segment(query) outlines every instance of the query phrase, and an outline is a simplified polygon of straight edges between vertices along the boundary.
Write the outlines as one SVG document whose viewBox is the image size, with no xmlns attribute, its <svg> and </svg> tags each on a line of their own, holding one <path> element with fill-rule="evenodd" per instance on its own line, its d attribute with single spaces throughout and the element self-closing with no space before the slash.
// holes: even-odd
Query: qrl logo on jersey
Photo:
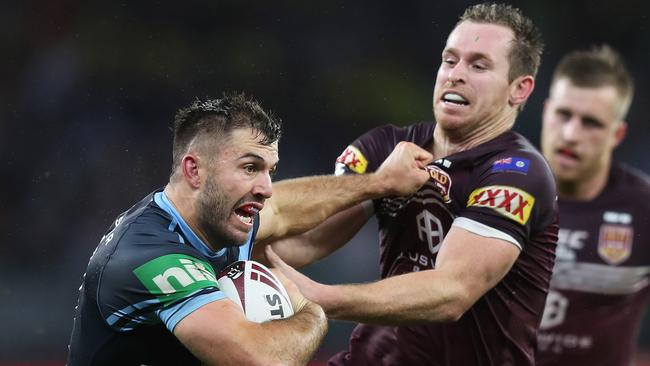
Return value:
<svg viewBox="0 0 650 366">
<path fill-rule="evenodd" d="M 156 296 L 162 301 L 167 303 L 171 303 L 186 296 L 190 293 L 209 287 L 218 287 L 218 283 L 213 269 L 210 264 L 199 260 L 190 256 L 179 254 L 169 254 L 154 259 L 133 270 L 136 277 L 140 280 L 150 293 Z"/>
<path fill-rule="evenodd" d="M 442 198 L 445 203 L 451 203 L 450 192 L 452 182 L 449 174 L 440 168 L 434 165 L 430 165 L 425 167 L 431 177 L 437 191 L 441 194 Z"/>
<path fill-rule="evenodd" d="M 621 263 L 630 257 L 632 246 L 633 230 L 631 226 L 622 225 L 602 224 L 600 230 L 598 248 L 598 252 L 601 258 L 608 263 L 614 265 Z"/>
<path fill-rule="evenodd" d="M 507 186 L 500 186 L 497 185 L 493 186 L 482 187 L 475 190 L 471 193 L 466 207 L 484 207 L 492 209 L 502 215 L 523 225 L 527 223 L 535 201 L 534 197 L 528 193 L 518 188 Z"/>
<path fill-rule="evenodd" d="M 352 171 L 356 173 L 361 174 L 365 173 L 368 165 L 368 161 L 364 156 L 359 149 L 351 145 L 349 145 L 345 150 L 336 160 L 337 163 L 343 165 Z"/>
</svg>

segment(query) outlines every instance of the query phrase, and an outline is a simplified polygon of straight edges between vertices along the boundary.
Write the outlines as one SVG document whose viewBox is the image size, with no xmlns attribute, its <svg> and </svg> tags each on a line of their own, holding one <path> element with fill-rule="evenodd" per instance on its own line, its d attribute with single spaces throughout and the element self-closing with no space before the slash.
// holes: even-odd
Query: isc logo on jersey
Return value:
<svg viewBox="0 0 650 366">
<path fill-rule="evenodd" d="M 360 150 L 350 144 L 341 155 L 336 159 L 337 171 L 337 176 L 344 172 L 341 170 L 345 167 L 358 174 L 362 174 L 366 171 L 368 164 L 367 160 Z"/>
<path fill-rule="evenodd" d="M 135 269 L 133 272 L 150 293 L 158 297 L 162 302 L 171 303 L 203 288 L 215 287 L 219 288 L 214 271 L 210 264 L 197 259 L 193 257 L 181 254 L 169 254 L 152 260 Z"/>
<path fill-rule="evenodd" d="M 528 221 L 535 200 L 533 196 L 522 190 L 514 187 L 494 185 L 485 187 L 478 188 L 471 193 L 466 207 L 484 207 L 492 209 L 504 216 L 517 222 L 523 225 Z"/>
</svg>

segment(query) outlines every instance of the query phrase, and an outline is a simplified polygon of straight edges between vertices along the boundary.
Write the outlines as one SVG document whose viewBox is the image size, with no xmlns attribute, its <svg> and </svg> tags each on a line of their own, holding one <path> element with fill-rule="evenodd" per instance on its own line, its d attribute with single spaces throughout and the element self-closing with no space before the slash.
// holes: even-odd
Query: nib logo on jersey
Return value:
<svg viewBox="0 0 650 366">
<path fill-rule="evenodd" d="M 484 207 L 492 209 L 500 214 L 521 224 L 525 225 L 529 218 L 534 204 L 535 198 L 525 191 L 514 187 L 495 185 L 475 189 L 470 195 L 467 205 L 467 207 Z"/>
<path fill-rule="evenodd" d="M 216 279 L 214 271 L 210 264 L 187 255 L 177 254 L 170 254 L 159 257 L 148 262 L 135 269 L 133 272 L 151 294 L 156 295 L 160 301 L 167 303 L 172 303 L 179 299 L 185 297 L 189 294 L 205 288 L 214 287 L 218 288 L 218 283 Z"/>
</svg>

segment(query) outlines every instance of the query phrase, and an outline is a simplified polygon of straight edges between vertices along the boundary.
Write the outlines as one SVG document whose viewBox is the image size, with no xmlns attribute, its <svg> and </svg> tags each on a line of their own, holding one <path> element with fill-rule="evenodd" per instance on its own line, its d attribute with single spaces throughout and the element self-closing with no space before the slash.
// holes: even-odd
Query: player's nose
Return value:
<svg viewBox="0 0 650 366">
<path fill-rule="evenodd" d="M 254 183 L 251 193 L 256 196 L 260 196 L 266 199 L 272 197 L 272 180 L 270 174 L 266 172 L 258 175 Z"/>
<path fill-rule="evenodd" d="M 579 138 L 582 128 L 580 119 L 578 116 L 574 116 L 561 126 L 561 134 L 562 138 L 566 141 L 575 141 Z"/>
</svg>

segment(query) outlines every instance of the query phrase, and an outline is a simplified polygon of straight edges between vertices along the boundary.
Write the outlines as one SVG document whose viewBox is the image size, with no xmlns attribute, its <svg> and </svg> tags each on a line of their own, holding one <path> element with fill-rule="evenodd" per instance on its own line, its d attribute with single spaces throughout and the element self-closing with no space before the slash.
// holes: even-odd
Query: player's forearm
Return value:
<svg viewBox="0 0 650 366">
<path fill-rule="evenodd" d="M 333 214 L 363 201 L 391 195 L 405 196 L 416 192 L 430 177 L 424 166 L 432 160 L 431 154 L 412 143 L 400 142 L 389 156 L 374 173 L 346 176 L 322 176 L 293 179 L 274 184 L 274 194 L 260 214 L 260 226 L 257 239 L 261 241 L 267 239 L 274 241 L 290 235 L 295 235 L 311 229 Z"/>
<path fill-rule="evenodd" d="M 298 308 L 293 316 L 287 319 L 271 321 L 262 324 L 249 321 L 239 307 L 231 300 L 221 300 L 209 303 L 188 315 L 177 324 L 173 331 L 175 336 L 205 365 L 301 365 L 306 364 L 321 341 L 327 329 L 327 321 L 321 307 L 311 302 L 304 300 L 302 307 Z"/>
<path fill-rule="evenodd" d="M 381 177 L 374 174 L 343 176 L 322 176 L 293 179 L 275 183 L 273 196 L 267 203 L 274 211 L 275 221 L 279 227 L 275 228 L 274 239 L 304 232 L 316 226 L 335 213 L 355 205 L 363 201 L 388 195 L 392 192 Z"/>
<path fill-rule="evenodd" d="M 321 307 L 314 303 L 308 302 L 302 309 L 289 318 L 281 320 L 273 321 L 261 324 L 268 336 L 266 342 L 261 342 L 260 346 L 264 347 L 269 353 L 272 360 L 284 365 L 303 365 L 307 364 L 320 344 L 327 331 L 327 319 Z"/>
<path fill-rule="evenodd" d="M 323 285 L 312 293 L 316 296 L 312 299 L 322 305 L 329 318 L 349 320 L 372 324 L 395 325 L 429 322 L 443 322 L 456 321 L 474 302 L 465 294 L 463 285 L 457 281 L 452 281 L 436 275 L 433 271 L 424 271 L 392 277 L 376 282 L 357 285 L 341 285 L 331 286 Z M 425 277 L 423 272 L 429 272 Z"/>
<path fill-rule="evenodd" d="M 366 201 L 334 215 L 315 228 L 299 235 L 289 237 L 270 243 L 274 251 L 287 263 L 295 268 L 300 268 L 323 258 L 341 247 L 357 234 L 372 214 L 372 201 Z M 263 245 L 255 245 L 254 250 L 254 260 L 265 261 Z"/>
</svg>

